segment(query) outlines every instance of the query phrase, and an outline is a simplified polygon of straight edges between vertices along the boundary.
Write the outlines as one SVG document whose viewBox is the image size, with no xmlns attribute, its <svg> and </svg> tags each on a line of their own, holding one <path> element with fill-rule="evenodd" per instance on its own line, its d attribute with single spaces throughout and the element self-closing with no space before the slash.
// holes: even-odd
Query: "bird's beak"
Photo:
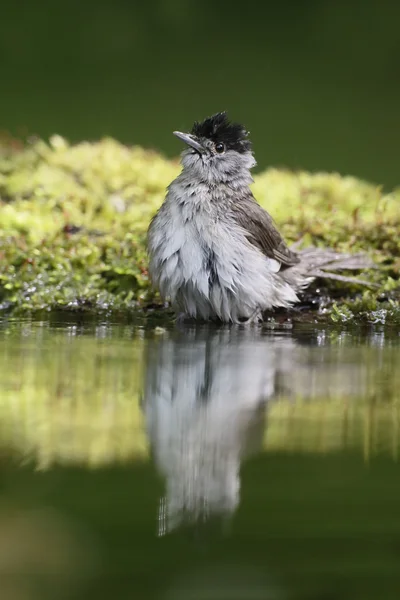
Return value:
<svg viewBox="0 0 400 600">
<path fill-rule="evenodd" d="M 199 152 L 202 153 L 204 152 L 204 148 L 200 143 L 196 137 L 192 135 L 187 133 L 183 133 L 178 131 L 174 131 L 173 134 L 185 143 L 193 148 Z"/>
</svg>

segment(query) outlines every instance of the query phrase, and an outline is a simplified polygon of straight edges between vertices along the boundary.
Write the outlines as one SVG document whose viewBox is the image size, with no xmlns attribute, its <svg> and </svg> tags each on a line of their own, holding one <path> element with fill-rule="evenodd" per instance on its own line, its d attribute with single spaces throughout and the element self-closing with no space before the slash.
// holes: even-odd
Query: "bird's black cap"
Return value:
<svg viewBox="0 0 400 600">
<path fill-rule="evenodd" d="M 204 138 L 211 139 L 214 143 L 223 142 L 228 149 L 232 149 L 238 152 L 243 153 L 251 150 L 251 143 L 248 137 L 248 133 L 243 125 L 236 123 L 230 122 L 226 112 L 221 112 L 207 118 L 201 122 L 195 122 L 190 133 L 198 138 Z"/>
</svg>

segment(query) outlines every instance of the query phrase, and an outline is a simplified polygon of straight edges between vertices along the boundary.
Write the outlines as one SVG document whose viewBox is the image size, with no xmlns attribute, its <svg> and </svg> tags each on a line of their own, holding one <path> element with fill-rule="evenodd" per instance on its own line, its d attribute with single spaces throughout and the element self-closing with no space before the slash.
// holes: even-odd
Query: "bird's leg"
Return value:
<svg viewBox="0 0 400 600">
<path fill-rule="evenodd" d="M 188 317 L 187 313 L 181 312 L 176 316 L 175 321 L 175 323 L 178 325 L 180 325 L 184 323 L 184 322 Z"/>
<path fill-rule="evenodd" d="M 175 326 L 179 331 L 184 331 L 185 329 L 185 323 L 188 317 L 188 316 L 185 312 L 181 312 L 179 313 L 178 313 L 174 320 Z"/>
<path fill-rule="evenodd" d="M 250 317 L 248 322 L 252 324 L 257 324 L 261 322 L 262 322 L 262 312 L 257 308 Z"/>
<path fill-rule="evenodd" d="M 257 307 L 247 320 L 240 320 L 239 323 L 243 325 L 248 325 L 260 323 L 263 319 L 262 317 L 262 313 L 259 308 L 258 309 Z"/>
<path fill-rule="evenodd" d="M 189 314 L 184 312 L 179 312 L 176 317 L 174 321 L 176 326 L 180 327 L 184 327 L 184 326 L 189 324 L 193 324 L 199 321 L 199 320 Z"/>
</svg>

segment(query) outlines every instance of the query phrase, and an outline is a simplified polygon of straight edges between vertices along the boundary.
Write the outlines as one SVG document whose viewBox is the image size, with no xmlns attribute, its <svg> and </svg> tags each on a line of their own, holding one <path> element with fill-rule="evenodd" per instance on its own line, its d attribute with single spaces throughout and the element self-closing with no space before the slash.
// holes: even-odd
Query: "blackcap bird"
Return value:
<svg viewBox="0 0 400 600">
<path fill-rule="evenodd" d="M 173 133 L 188 146 L 181 155 L 182 171 L 170 185 L 164 202 L 152 220 L 148 232 L 149 272 L 154 285 L 164 300 L 169 300 L 179 315 L 198 319 L 237 323 L 262 321 L 264 311 L 280 307 L 289 307 L 298 301 L 298 293 L 305 288 L 317 277 L 325 277 L 347 281 L 355 281 L 351 278 L 328 271 L 342 269 L 358 269 L 372 266 L 364 255 L 347 255 L 324 249 L 310 248 L 297 252 L 289 248 L 277 229 L 270 215 L 256 201 L 249 187 L 253 181 L 250 170 L 256 163 L 246 129 L 242 125 L 228 121 L 226 113 L 221 112 L 194 124 L 191 133 Z"/>
</svg>

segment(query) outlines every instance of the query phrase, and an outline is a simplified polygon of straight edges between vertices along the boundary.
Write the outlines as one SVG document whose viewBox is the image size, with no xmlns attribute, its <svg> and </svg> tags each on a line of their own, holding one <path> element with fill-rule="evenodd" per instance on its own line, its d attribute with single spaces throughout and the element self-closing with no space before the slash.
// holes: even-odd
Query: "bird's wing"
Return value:
<svg viewBox="0 0 400 600">
<path fill-rule="evenodd" d="M 284 268 L 297 264 L 300 260 L 297 254 L 289 249 L 276 227 L 270 215 L 257 202 L 249 189 L 249 192 L 231 207 L 233 220 L 243 229 L 248 240 L 266 255 L 280 262 Z"/>
</svg>

